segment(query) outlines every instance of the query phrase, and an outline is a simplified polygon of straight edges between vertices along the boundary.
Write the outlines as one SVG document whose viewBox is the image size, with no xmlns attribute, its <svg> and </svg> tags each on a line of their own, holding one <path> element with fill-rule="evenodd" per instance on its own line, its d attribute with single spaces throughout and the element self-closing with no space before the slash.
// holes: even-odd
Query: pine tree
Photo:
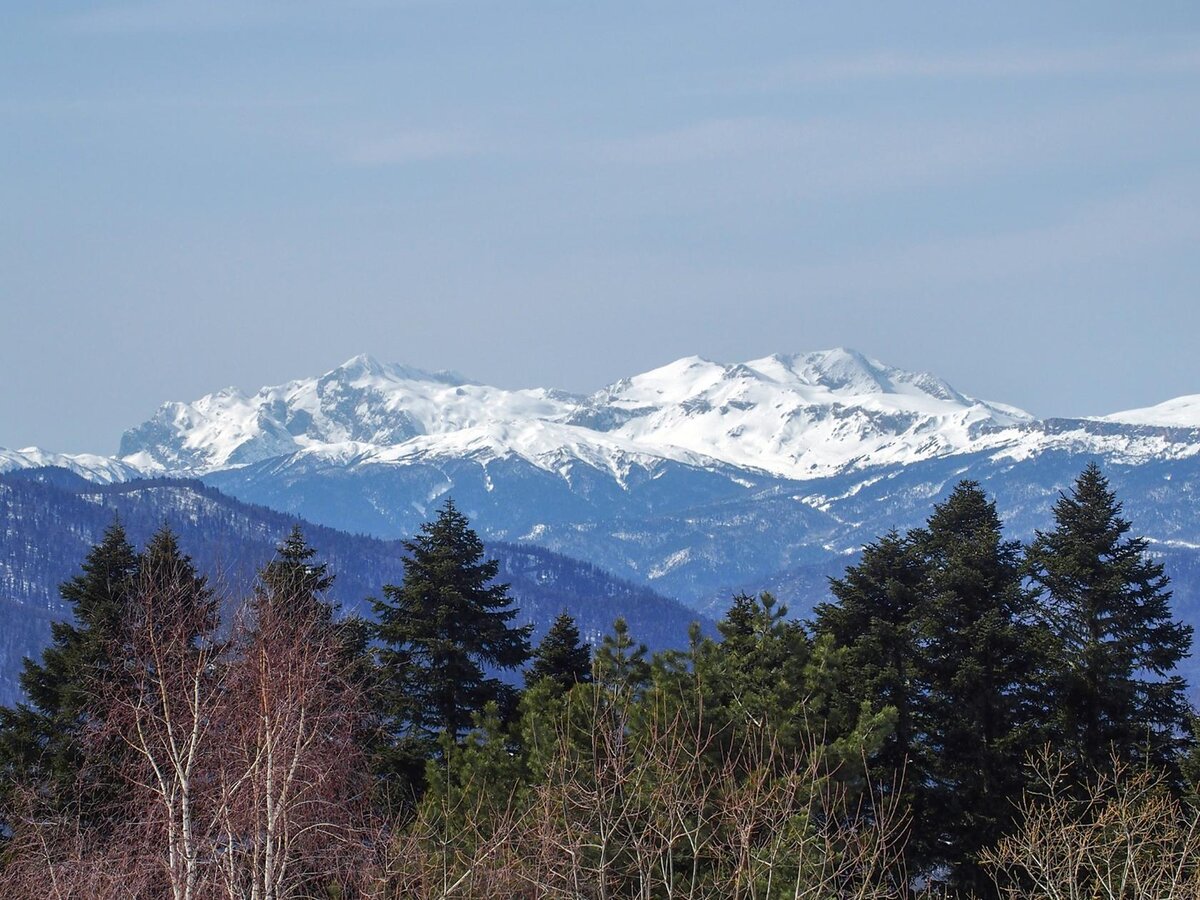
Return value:
<svg viewBox="0 0 1200 900">
<path fill-rule="evenodd" d="M 383 646 L 378 656 L 388 715 L 395 733 L 430 747 L 435 736 L 444 732 L 457 739 L 471 726 L 474 714 L 495 701 L 503 716 L 514 708 L 516 691 L 489 672 L 517 669 L 529 659 L 529 626 L 511 626 L 516 613 L 506 584 L 495 583 L 499 562 L 484 558 L 483 544 L 462 513 L 448 499 L 434 521 L 424 524 L 415 538 L 407 542 L 403 583 L 383 586 L 384 600 L 374 602 L 378 623 L 374 633 Z"/>
<path fill-rule="evenodd" d="M 81 798 L 85 804 L 94 799 L 91 788 L 78 784 L 83 755 L 81 739 L 98 714 L 92 703 L 98 687 L 119 672 L 120 664 L 115 655 L 139 567 L 138 557 L 119 521 L 114 521 L 83 562 L 81 573 L 60 587 L 61 596 L 72 607 L 73 621 L 53 623 L 51 644 L 43 651 L 40 663 L 27 657 L 20 682 L 29 701 L 14 708 L 0 708 L 0 784 L 10 789 L 18 784 L 32 788 L 55 809 L 76 798 L 77 788 L 87 795 Z"/>
<path fill-rule="evenodd" d="M 758 595 L 736 594 L 727 613 L 717 624 L 722 641 L 709 643 L 701 648 L 698 670 L 708 692 L 718 701 L 710 715 L 728 715 L 738 728 L 768 729 L 781 735 L 786 745 L 797 747 L 799 742 L 798 729 L 804 718 L 803 704 L 806 692 L 804 672 L 811 655 L 811 644 L 800 623 L 788 620 L 788 608 L 767 591 Z"/>
<path fill-rule="evenodd" d="M 853 779 L 852 769 L 859 769 L 864 753 L 873 753 L 890 723 L 890 713 L 867 709 L 855 699 L 848 699 L 844 649 L 836 647 L 828 636 L 811 637 L 801 622 L 789 617 L 788 608 L 767 591 L 758 595 L 738 594 L 717 626 L 722 640 L 702 640 L 694 644 L 691 681 L 705 698 L 702 717 L 723 748 L 734 748 L 744 741 L 776 740 L 782 752 L 807 754 L 819 751 L 829 770 L 840 769 L 847 780 Z"/>
<path fill-rule="evenodd" d="M 613 631 L 604 636 L 593 660 L 593 674 L 596 682 L 624 694 L 633 695 L 639 692 L 649 681 L 651 670 L 650 664 L 647 660 L 648 649 L 644 643 L 636 643 L 630 634 L 627 621 L 621 616 L 614 621 Z"/>
<path fill-rule="evenodd" d="M 1037 534 L 1029 555 L 1031 574 L 1051 609 L 1056 641 L 1052 687 L 1056 744 L 1087 771 L 1107 769 L 1113 754 L 1120 760 L 1172 767 L 1190 721 L 1184 680 L 1172 670 L 1189 652 L 1193 628 L 1172 620 L 1169 584 L 1162 565 L 1148 559 L 1146 539 L 1128 536 L 1131 526 L 1100 468 L 1092 462 L 1079 476 L 1069 494 L 1062 495 L 1054 507 L 1055 529 Z"/>
<path fill-rule="evenodd" d="M 526 685 L 530 686 L 544 679 L 549 679 L 564 693 L 578 683 L 585 683 L 591 680 L 592 656 L 590 646 L 582 641 L 578 628 L 573 618 L 564 611 L 555 620 L 547 633 L 534 652 L 533 663 L 526 674 Z"/>
<path fill-rule="evenodd" d="M 936 860 L 951 866 L 958 884 L 982 893 L 992 889 L 978 865 L 978 854 L 1010 829 L 1016 804 L 1023 787 L 1023 765 L 1027 753 L 1041 742 L 1038 691 L 1045 665 L 1046 634 L 1036 619 L 1033 594 L 1023 586 L 1020 544 L 1004 540 L 995 505 L 975 482 L 962 481 L 928 519 L 927 528 L 913 536 L 926 570 L 925 594 L 916 623 L 921 652 L 918 681 L 922 697 L 914 718 L 930 764 L 924 839 L 930 848 L 941 848 Z"/>
</svg>

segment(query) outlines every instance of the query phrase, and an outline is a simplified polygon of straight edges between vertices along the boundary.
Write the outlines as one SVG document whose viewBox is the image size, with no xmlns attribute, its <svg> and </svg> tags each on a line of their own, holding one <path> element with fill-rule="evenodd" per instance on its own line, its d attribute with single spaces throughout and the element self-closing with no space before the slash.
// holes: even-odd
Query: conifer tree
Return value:
<svg viewBox="0 0 1200 900">
<path fill-rule="evenodd" d="M 54 808 L 74 799 L 77 787 L 86 794 L 95 793 L 78 783 L 83 756 L 81 738 L 98 711 L 91 704 L 97 688 L 121 669 L 114 655 L 139 566 L 138 557 L 119 521 L 114 521 L 84 560 L 81 573 L 59 587 L 62 598 L 72 606 L 72 621 L 52 624 L 52 642 L 43 652 L 40 662 L 26 658 L 20 682 L 28 701 L 13 708 L 0 708 L 0 785 L 10 789 L 20 784 L 33 789 Z M 0 787 L 0 804 L 6 791 Z"/>
<path fill-rule="evenodd" d="M 873 754 L 890 725 L 890 711 L 872 710 L 849 695 L 844 651 L 827 636 L 811 637 L 801 622 L 788 616 L 788 608 L 767 591 L 757 595 L 737 594 L 725 616 L 716 624 L 722 640 L 693 638 L 691 665 L 682 667 L 683 682 L 671 692 L 684 696 L 698 688 L 705 701 L 700 717 L 713 736 L 715 752 L 727 753 L 746 741 L 772 740 L 785 753 L 818 754 L 829 772 L 837 771 L 849 783 L 860 770 L 864 754 Z"/>
<path fill-rule="evenodd" d="M 890 708 L 896 711 L 895 726 L 875 758 L 876 767 L 885 772 L 906 772 L 909 787 L 921 783 L 926 761 L 920 758 L 914 719 L 919 700 L 914 679 L 920 658 L 914 623 L 922 599 L 926 569 L 912 542 L 894 530 L 863 548 L 860 562 L 847 568 L 841 579 L 831 579 L 830 588 L 837 602 L 821 604 L 816 608 L 816 632 L 830 635 L 837 645 L 846 649 L 846 678 L 851 695 L 877 709 Z"/>
<path fill-rule="evenodd" d="M 1113 755 L 1125 762 L 1148 762 L 1156 766 L 1172 766 L 1190 721 L 1184 681 L 1173 669 L 1189 653 L 1193 628 L 1174 621 L 1170 607 L 1171 591 L 1162 565 L 1146 556 L 1146 539 L 1128 536 L 1132 527 L 1099 467 L 1093 462 L 1080 474 L 1069 494 L 1062 495 L 1054 507 L 1055 529 L 1037 535 L 1029 553 L 1030 571 L 1052 613 L 1056 642 L 1051 687 L 1056 745 L 1086 771 L 1107 769 Z"/>
<path fill-rule="evenodd" d="M 614 621 L 613 631 L 604 636 L 593 661 L 593 672 L 595 680 L 598 684 L 615 689 L 621 693 L 636 694 L 648 683 L 651 670 L 650 664 L 647 660 L 648 648 L 644 643 L 636 643 L 630 634 L 627 621 L 621 616 Z"/>
<path fill-rule="evenodd" d="M 219 613 L 218 604 L 214 590 L 209 586 L 207 578 L 198 572 L 191 558 L 181 550 L 177 536 L 169 526 L 164 524 L 151 538 L 141 556 L 136 592 L 143 597 L 179 606 L 178 619 L 192 624 L 193 635 L 188 643 L 192 644 L 215 631 Z"/>
<path fill-rule="evenodd" d="M 847 568 L 841 579 L 830 579 L 830 589 L 837 602 L 821 604 L 816 608 L 816 633 L 828 636 L 844 651 L 846 701 L 876 711 L 891 710 L 895 718 L 869 763 L 876 784 L 886 792 L 897 786 L 913 825 L 906 847 L 907 866 L 914 872 L 927 871 L 936 852 L 927 839 L 933 830 L 928 824 L 925 792 L 929 783 L 931 762 L 928 743 L 917 727 L 922 698 L 916 682 L 922 656 L 915 625 L 923 599 L 926 570 L 922 556 L 908 537 L 892 531 L 863 548 L 861 561 Z"/>
<path fill-rule="evenodd" d="M 1038 690 L 1045 664 L 1046 636 L 1036 617 L 1033 594 L 1023 586 L 1020 544 L 1004 540 L 995 505 L 975 482 L 963 481 L 934 510 L 925 529 L 912 536 L 926 567 L 925 596 L 915 623 L 922 656 L 917 680 L 923 696 L 915 716 L 930 764 L 926 794 L 926 846 L 934 848 L 935 861 L 951 866 L 960 885 L 981 893 L 991 889 L 978 863 L 978 854 L 1009 830 L 1022 788 L 1024 758 L 1042 739 Z"/>
<path fill-rule="evenodd" d="M 382 688 L 386 696 L 387 715 L 396 734 L 430 748 L 439 732 L 457 739 L 471 726 L 474 714 L 495 701 L 503 716 L 515 707 L 515 689 L 490 673 L 519 668 L 529 657 L 529 627 L 510 625 L 516 613 L 506 584 L 494 582 L 500 565 L 493 559 L 485 559 L 483 543 L 453 502 L 448 499 L 434 521 L 424 524 L 415 538 L 405 542 L 405 573 L 401 585 L 384 585 L 384 599 L 374 602 L 378 621 L 374 633 L 382 645 L 378 658 Z"/>
<path fill-rule="evenodd" d="M 326 564 L 313 562 L 317 551 L 308 544 L 299 526 L 295 524 L 289 534 L 278 547 L 275 558 L 266 564 L 259 573 L 254 599 L 255 604 L 269 604 L 282 606 L 286 614 L 305 622 L 311 621 L 326 625 L 332 624 L 334 609 L 324 596 L 335 581 Z"/>
<path fill-rule="evenodd" d="M 804 712 L 801 708 L 806 692 L 804 672 L 811 655 L 811 644 L 800 623 L 788 620 L 788 608 L 767 591 L 758 595 L 736 594 L 726 615 L 717 624 L 722 640 L 708 643 L 701 650 L 698 668 L 701 678 L 716 701 L 710 715 L 729 716 L 739 727 L 768 728 L 782 735 L 786 743 L 794 747 L 798 741 L 797 727 L 801 724 Z"/>
<path fill-rule="evenodd" d="M 569 691 L 575 684 L 590 682 L 592 665 L 590 646 L 582 641 L 578 628 L 573 618 L 564 611 L 556 618 L 551 627 L 534 652 L 533 663 L 526 674 L 526 684 L 531 685 L 548 678 L 563 692 Z"/>
</svg>

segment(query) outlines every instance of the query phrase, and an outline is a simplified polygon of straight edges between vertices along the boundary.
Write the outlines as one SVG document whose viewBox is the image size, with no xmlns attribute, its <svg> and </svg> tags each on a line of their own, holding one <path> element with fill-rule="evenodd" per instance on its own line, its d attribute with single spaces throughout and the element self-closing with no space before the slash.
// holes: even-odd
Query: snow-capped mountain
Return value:
<svg viewBox="0 0 1200 900">
<path fill-rule="evenodd" d="M 933 375 L 900 370 L 846 349 L 766 357 L 732 366 L 692 356 L 620 381 L 586 397 L 548 389 L 511 390 L 480 384 L 454 374 L 426 372 L 359 356 L 322 375 L 246 393 L 230 388 L 191 402 L 171 402 L 124 435 L 118 457 L 60 457 L 34 450 L 0 453 L 0 469 L 61 465 L 95 481 L 112 482 L 142 476 L 195 476 L 231 495 L 343 530 L 386 537 L 408 536 L 450 492 L 487 539 L 541 544 L 694 603 L 728 595 L 729 589 L 785 582 L 807 566 L 828 575 L 862 544 L 888 529 L 918 525 L 936 500 L 962 477 L 978 479 L 997 499 L 1017 537 L 1047 524 L 1052 501 L 1090 459 L 1108 468 L 1138 528 L 1163 548 L 1200 548 L 1200 396 L 1094 419 L 1036 419 L 1019 409 L 970 397 Z"/>
<path fill-rule="evenodd" d="M 822 477 L 865 466 L 908 462 L 973 449 L 984 435 L 1033 419 L 1022 410 L 967 398 L 935 376 L 892 368 L 849 349 L 791 355 L 775 355 L 743 364 L 722 365 L 693 356 L 613 385 L 588 399 L 585 412 L 579 419 L 641 444 L 665 452 L 682 447 L 738 466 L 758 468 L 791 480 Z"/>
<path fill-rule="evenodd" d="M 93 482 L 105 484 L 127 481 L 141 476 L 144 472 L 136 466 L 116 459 L 90 454 L 56 454 L 32 447 L 19 450 L 7 450 L 0 447 L 0 474 L 23 469 L 49 467 L 55 467 L 67 469 Z"/>
<path fill-rule="evenodd" d="M 986 435 L 1033 419 L 1021 410 L 970 399 L 932 375 L 903 372 L 844 349 L 723 365 L 694 356 L 616 383 L 586 398 L 546 389 L 506 390 L 469 382 L 459 376 L 384 365 L 362 355 L 321 376 L 262 389 L 251 397 L 231 388 L 190 403 L 165 403 L 151 420 L 124 434 L 119 455 L 124 462 L 146 472 L 201 475 L 294 454 L 349 464 L 408 464 L 426 459 L 522 459 L 546 471 L 561 471 L 574 460 L 608 470 L 619 482 L 630 467 L 668 461 L 699 467 L 728 466 L 752 469 L 790 480 L 820 477 L 863 466 L 906 462 L 974 449 Z"/>
<path fill-rule="evenodd" d="M 1200 429 L 1200 394 L 1176 398 L 1154 406 L 1120 412 L 1101 417 L 1097 421 L 1157 427 L 1195 429 Z"/>
</svg>

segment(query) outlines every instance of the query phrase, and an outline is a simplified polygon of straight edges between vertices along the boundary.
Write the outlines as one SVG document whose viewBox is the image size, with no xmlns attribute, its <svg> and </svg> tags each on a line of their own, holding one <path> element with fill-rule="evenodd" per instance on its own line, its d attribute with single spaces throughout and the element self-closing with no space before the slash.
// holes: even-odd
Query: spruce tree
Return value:
<svg viewBox="0 0 1200 900">
<path fill-rule="evenodd" d="M 1010 829 L 1023 784 L 1023 766 L 1027 753 L 1041 743 L 1039 692 L 1045 665 L 1046 636 L 1036 616 L 1033 593 L 1024 587 L 1020 544 L 1005 540 L 995 506 L 975 482 L 962 481 L 929 518 L 926 529 L 912 535 L 926 571 L 924 593 L 915 624 L 921 659 L 917 677 L 922 696 L 914 716 L 929 762 L 924 839 L 938 862 L 951 866 L 959 885 L 986 894 L 991 884 L 978 865 L 978 854 Z"/>
<path fill-rule="evenodd" d="M 568 691 L 576 684 L 591 681 L 592 656 L 590 646 L 582 641 L 578 628 L 573 618 L 564 611 L 555 620 L 547 633 L 534 652 L 533 662 L 526 674 L 526 685 L 530 686 L 545 679 L 550 680 L 562 692 Z"/>
<path fill-rule="evenodd" d="M 484 558 L 484 546 L 463 514 L 448 499 L 434 521 L 424 524 L 415 538 L 405 542 L 405 570 L 402 584 L 383 586 L 384 598 L 374 603 L 378 623 L 374 632 L 382 647 L 377 655 L 387 714 L 395 734 L 431 749 L 438 734 L 445 733 L 457 740 L 472 725 L 473 717 L 490 702 L 496 702 L 503 716 L 514 708 L 516 691 L 492 673 L 519 668 L 529 657 L 529 627 L 510 624 L 517 613 L 505 583 L 496 583 L 499 561 Z"/>
<path fill-rule="evenodd" d="M 43 651 L 40 662 L 26 658 L 20 682 L 28 701 L 13 708 L 0 708 L 0 785 L 10 789 L 19 784 L 32 789 L 54 810 L 78 799 L 85 806 L 81 811 L 86 817 L 91 811 L 86 807 L 96 799 L 94 786 L 79 784 L 83 755 L 82 739 L 86 729 L 95 724 L 98 711 L 92 703 L 98 688 L 120 671 L 120 660 L 115 657 L 139 566 L 139 559 L 120 522 L 115 520 L 84 560 L 81 573 L 59 587 L 61 596 L 72 608 L 72 621 L 53 623 L 51 644 Z"/>
<path fill-rule="evenodd" d="M 815 631 L 828 636 L 845 651 L 844 665 L 847 701 L 877 711 L 892 710 L 894 723 L 871 760 L 875 783 L 885 789 L 898 784 L 915 826 L 905 850 L 909 868 L 915 872 L 927 870 L 936 852 L 927 840 L 932 829 L 928 825 L 925 792 L 930 776 L 929 748 L 917 726 L 922 699 L 916 678 L 921 662 L 921 648 L 915 625 L 925 594 L 926 566 L 913 541 L 894 530 L 863 548 L 861 561 L 846 568 L 843 578 L 830 580 L 830 589 L 837 602 L 820 604 L 816 609 Z"/>
<path fill-rule="evenodd" d="M 1114 754 L 1118 760 L 1172 767 L 1190 721 L 1184 681 L 1173 669 L 1189 653 L 1193 629 L 1172 619 L 1169 584 L 1162 565 L 1148 558 L 1146 539 L 1128 536 L 1132 527 L 1099 467 L 1092 463 L 1080 474 L 1069 494 L 1061 495 L 1054 508 L 1055 529 L 1038 533 L 1029 553 L 1030 572 L 1052 614 L 1056 643 L 1052 674 L 1053 720 L 1058 747 L 1087 771 L 1107 769 Z"/>
<path fill-rule="evenodd" d="M 220 612 L 217 598 L 206 577 L 197 570 L 190 556 L 184 553 L 173 530 L 165 523 L 151 538 L 140 557 L 139 574 L 135 584 L 135 611 L 152 618 L 159 618 L 175 627 L 184 622 L 189 633 L 181 650 L 193 648 L 201 641 L 210 639 L 216 630 Z"/>
<path fill-rule="evenodd" d="M 308 544 L 299 525 L 295 525 L 277 549 L 275 558 L 266 564 L 259 573 L 254 599 L 255 605 L 267 604 L 278 607 L 287 615 L 301 621 L 332 625 L 334 608 L 324 597 L 335 580 L 326 563 L 313 562 L 318 552 Z"/>
</svg>

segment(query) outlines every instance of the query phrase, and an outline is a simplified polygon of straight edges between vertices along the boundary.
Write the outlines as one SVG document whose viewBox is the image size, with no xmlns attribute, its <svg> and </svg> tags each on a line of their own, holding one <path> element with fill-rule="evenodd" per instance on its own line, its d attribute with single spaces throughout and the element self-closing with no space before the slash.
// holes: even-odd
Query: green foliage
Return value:
<svg viewBox="0 0 1200 900">
<path fill-rule="evenodd" d="M 260 570 L 253 600 L 253 606 L 270 605 L 280 607 L 279 612 L 298 621 L 332 624 L 334 616 L 334 606 L 323 598 L 335 580 L 326 563 L 315 563 L 316 550 L 308 545 L 299 526 L 295 525 L 277 549 L 276 556 Z"/>
<path fill-rule="evenodd" d="M 894 725 L 871 764 L 876 783 L 895 782 L 902 773 L 901 799 L 912 815 L 913 828 L 906 855 L 914 873 L 949 865 L 960 884 L 978 891 L 986 890 L 977 855 L 1012 827 L 1014 804 L 1024 785 L 1022 767 L 1026 755 L 1045 739 L 1045 704 L 1038 688 L 1047 666 L 1049 639 L 1032 592 L 1024 586 L 1020 544 L 1005 540 L 995 505 L 974 482 L 963 481 L 934 510 L 925 527 L 904 535 L 892 532 L 864 548 L 862 560 L 830 585 L 837 602 L 818 607 L 816 629 L 843 647 L 848 696 L 870 709 L 891 712 Z"/>
<path fill-rule="evenodd" d="M 1046 665 L 1047 634 L 1037 619 L 1034 594 L 1024 587 L 1020 544 L 1002 539 L 1002 526 L 994 504 L 974 482 L 963 481 L 934 510 L 925 529 L 913 537 L 926 566 L 925 600 L 919 607 L 915 627 L 922 649 L 918 678 L 922 693 L 919 716 L 931 763 L 925 823 L 927 833 L 944 851 L 933 858 L 954 868 L 958 882 L 982 891 L 985 882 L 977 864 L 978 853 L 1011 829 L 1016 801 L 1024 785 L 1022 766 L 1027 755 L 1045 738 L 1040 723 L 1044 717 L 1039 687 Z"/>
<path fill-rule="evenodd" d="M 384 585 L 384 600 L 374 602 L 377 619 L 374 635 L 379 642 L 377 683 L 382 715 L 395 740 L 380 760 L 391 795 L 419 793 L 424 760 L 437 750 L 439 734 L 458 739 L 471 725 L 475 715 L 494 702 L 506 720 L 516 708 L 516 690 L 489 672 L 519 668 L 529 657 L 528 628 L 509 624 L 516 614 L 506 584 L 495 583 L 499 563 L 484 559 L 484 545 L 449 499 L 433 522 L 426 523 L 414 539 L 406 542 L 405 573 L 402 585 Z"/>
<path fill-rule="evenodd" d="M 836 601 L 818 606 L 812 626 L 799 622 L 769 593 L 735 596 L 713 639 L 692 628 L 688 650 L 651 654 L 619 617 L 592 656 L 571 616 L 560 614 L 536 650 L 521 693 L 497 676 L 529 662 L 528 628 L 513 627 L 513 602 L 467 519 L 449 501 L 406 547 L 404 580 L 384 587 L 375 624 L 338 617 L 324 598 L 333 578 L 296 529 L 260 573 L 250 605 L 258 621 L 315 623 L 331 629 L 355 687 L 377 700 L 379 727 L 354 746 L 376 758 L 376 785 L 392 830 L 377 846 L 416 855 L 415 880 L 436 895 L 510 896 L 534 885 L 567 896 L 800 896 L 830 896 L 852 884 L 860 896 L 903 896 L 908 885 L 891 870 L 899 821 L 912 822 L 904 861 L 913 876 L 949 871 L 957 888 L 978 897 L 997 890 L 983 863 L 1015 840 L 1054 840 L 1019 829 L 1032 820 L 1024 760 L 1047 741 L 1065 755 L 1080 789 L 1100 770 L 1168 770 L 1174 779 L 1200 780 L 1200 751 L 1176 665 L 1188 651 L 1192 630 L 1172 620 L 1168 583 L 1097 468 L 1090 466 L 1054 508 L 1055 530 L 1039 534 L 1027 554 L 1005 535 L 994 504 L 974 482 L 959 483 L 921 529 L 881 536 L 830 587 Z M 217 599 L 167 528 L 158 531 L 139 557 L 115 524 L 61 593 L 74 607 L 74 622 L 55 625 L 52 645 L 24 671 L 27 704 L 0 711 L 0 773 L 5 785 L 31 787 L 49 814 L 82 803 L 83 818 L 99 810 L 122 762 L 114 725 L 107 729 L 93 698 L 162 659 L 135 655 L 134 627 L 174 622 L 165 645 L 182 655 L 214 648 L 215 679 L 237 648 L 217 644 Z"/>
<path fill-rule="evenodd" d="M 93 700 L 98 687 L 120 673 L 121 664 L 117 655 L 119 637 L 139 568 L 139 560 L 120 523 L 114 522 L 84 560 L 81 573 L 60 587 L 62 598 L 72 605 L 73 621 L 53 624 L 51 645 L 43 651 L 41 662 L 26 658 L 21 683 L 29 701 L 14 708 L 0 708 L 0 804 L 11 799 L 11 792 L 19 786 L 36 790 L 39 800 L 56 812 L 77 801 L 82 790 L 94 801 L 94 790 L 80 783 L 85 734 L 97 725 Z"/>
<path fill-rule="evenodd" d="M 527 672 L 525 680 L 528 687 L 544 679 L 549 679 L 563 692 L 570 690 L 576 683 L 585 683 L 591 679 L 592 660 L 590 646 L 582 641 L 577 625 L 572 617 L 564 612 L 557 617 L 548 632 L 534 652 L 533 663 Z"/>
<path fill-rule="evenodd" d="M 1055 529 L 1037 535 L 1029 554 L 1030 571 L 1049 610 L 1056 641 L 1053 666 L 1047 687 L 1053 698 L 1054 741 L 1059 750 L 1089 771 L 1104 769 L 1113 760 L 1172 767 L 1190 723 L 1184 681 L 1171 671 L 1190 651 L 1192 628 L 1172 620 L 1169 585 L 1162 566 L 1147 557 L 1147 540 L 1128 536 L 1132 524 L 1121 516 L 1121 506 L 1094 462 L 1080 475 L 1069 494 L 1061 496 L 1054 508 Z"/>
<path fill-rule="evenodd" d="M 635 642 L 629 632 L 628 624 L 622 616 L 614 621 L 613 631 L 605 636 L 596 652 L 593 665 L 593 674 L 596 682 L 625 695 L 633 696 L 642 690 L 649 681 L 651 668 L 647 659 L 648 649 L 645 644 Z"/>
<path fill-rule="evenodd" d="M 220 610 L 215 592 L 209 585 L 206 577 L 198 572 L 190 556 L 184 553 L 175 533 L 165 524 L 151 538 L 141 556 L 139 574 L 134 595 L 135 600 L 160 604 L 175 608 L 163 620 L 175 623 L 185 623 L 190 633 L 184 642 L 188 647 L 194 647 L 201 640 L 213 634 L 217 627 Z M 136 615 L 144 611 L 135 602 L 132 612 Z"/>
<path fill-rule="evenodd" d="M 425 829 L 442 844 L 459 842 L 458 851 L 468 857 L 477 852 L 523 803 L 528 774 L 524 762 L 508 729 L 503 725 L 497 705 L 493 700 L 474 716 L 473 728 L 458 742 L 449 732 L 439 738 L 440 753 L 427 761 L 425 775 L 426 790 L 419 808 L 419 817 Z"/>
</svg>

